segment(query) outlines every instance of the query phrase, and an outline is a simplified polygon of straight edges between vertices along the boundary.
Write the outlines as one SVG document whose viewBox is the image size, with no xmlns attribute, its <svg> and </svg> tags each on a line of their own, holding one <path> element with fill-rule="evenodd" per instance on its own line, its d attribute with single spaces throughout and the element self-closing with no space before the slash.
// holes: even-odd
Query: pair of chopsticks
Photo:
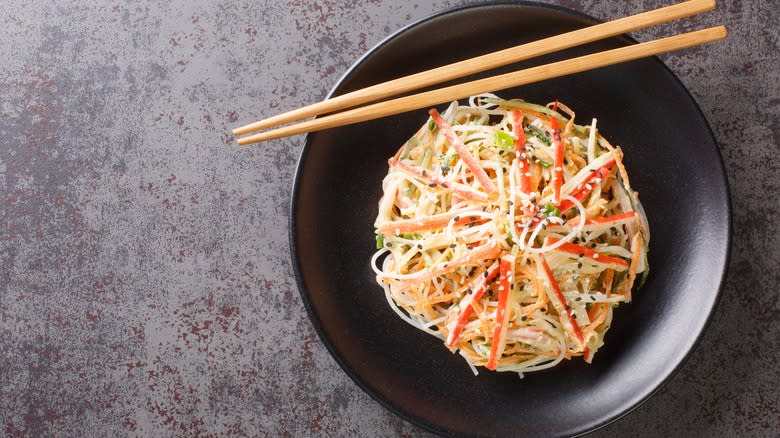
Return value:
<svg viewBox="0 0 780 438">
<path fill-rule="evenodd" d="M 716 0 L 690 0 L 681 3 L 546 38 L 378 84 L 268 118 L 233 130 L 233 135 L 237 137 L 306 118 L 353 107 L 524 60 L 659 24 L 713 10 Z M 716 26 L 696 31 L 578 57 L 385 101 L 344 111 L 248 136 L 238 138 L 237 143 L 241 146 L 307 132 L 312 132 L 361 122 L 440 104 L 482 93 L 496 91 L 624 62 L 721 40 L 728 36 L 725 26 Z"/>
</svg>

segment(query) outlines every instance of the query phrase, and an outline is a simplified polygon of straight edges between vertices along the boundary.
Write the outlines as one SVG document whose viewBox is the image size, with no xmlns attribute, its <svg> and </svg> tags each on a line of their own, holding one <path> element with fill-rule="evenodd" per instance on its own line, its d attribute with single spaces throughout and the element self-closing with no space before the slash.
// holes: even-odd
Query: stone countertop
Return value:
<svg viewBox="0 0 780 438">
<path fill-rule="evenodd" d="M 244 150 L 235 149 L 229 130 L 243 122 L 319 100 L 361 54 L 396 29 L 461 1 L 223 1 L 189 0 L 116 2 L 4 0 L 0 5 L 0 383 L 0 436 L 427 436 L 425 432 L 390 413 L 360 390 L 329 356 L 308 319 L 293 279 L 287 238 L 289 194 L 303 137 L 287 138 Z M 592 436 L 770 436 L 780 432 L 778 361 L 779 208 L 780 64 L 780 13 L 770 0 L 723 1 L 716 13 L 634 34 L 640 40 L 706 25 L 727 24 L 732 32 L 727 41 L 662 57 L 690 90 L 714 128 L 732 189 L 734 237 L 728 280 L 711 325 L 688 362 L 661 391 L 638 409 Z M 615 2 L 553 1 L 605 20 L 672 3 L 668 1 Z"/>
</svg>

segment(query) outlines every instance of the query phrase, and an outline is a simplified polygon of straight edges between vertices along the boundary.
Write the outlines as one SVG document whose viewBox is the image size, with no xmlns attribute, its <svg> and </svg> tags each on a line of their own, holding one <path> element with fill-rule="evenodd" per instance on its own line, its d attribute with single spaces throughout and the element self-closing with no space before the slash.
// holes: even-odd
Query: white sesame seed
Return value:
<svg viewBox="0 0 780 438">
<path fill-rule="evenodd" d="M 593 256 L 594 259 L 598 259 L 599 255 L 599 253 L 595 253 Z"/>
<path fill-rule="evenodd" d="M 525 175 L 526 176 L 530 177 L 531 175 L 531 173 L 530 172 L 526 172 Z"/>
</svg>

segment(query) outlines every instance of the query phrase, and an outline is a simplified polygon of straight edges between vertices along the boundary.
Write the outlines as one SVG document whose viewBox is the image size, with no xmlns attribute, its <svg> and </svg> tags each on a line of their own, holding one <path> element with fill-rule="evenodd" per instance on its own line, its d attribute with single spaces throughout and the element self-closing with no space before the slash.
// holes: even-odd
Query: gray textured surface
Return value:
<svg viewBox="0 0 780 438">
<path fill-rule="evenodd" d="M 294 285 L 288 253 L 287 228 L 289 193 L 302 136 L 239 151 L 227 132 L 238 124 L 320 99 L 354 60 L 393 30 L 457 2 L 333 1 L 218 1 L 116 2 L 4 0 L 0 5 L 0 261 L 0 436 L 171 436 L 175 435 L 418 436 L 427 434 L 384 410 L 351 382 L 330 357 L 311 326 Z M 777 2 L 766 0 L 726 2 L 705 17 L 638 33 L 639 39 L 708 24 L 727 23 L 732 33 L 726 42 L 663 57 L 691 91 L 713 126 L 725 160 L 734 202 L 734 243 L 729 275 L 722 301 L 704 338 L 681 372 L 650 401 L 594 436 L 776 436 L 780 430 L 778 358 L 779 211 L 780 57 Z M 555 1 L 606 20 L 668 3 L 660 0 L 633 2 Z"/>
</svg>

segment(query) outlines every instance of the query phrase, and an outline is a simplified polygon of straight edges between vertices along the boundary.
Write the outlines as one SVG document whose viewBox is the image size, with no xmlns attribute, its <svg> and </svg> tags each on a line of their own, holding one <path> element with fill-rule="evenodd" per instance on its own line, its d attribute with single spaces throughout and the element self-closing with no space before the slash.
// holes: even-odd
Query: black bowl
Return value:
<svg viewBox="0 0 780 438">
<path fill-rule="evenodd" d="M 486 372 L 475 377 L 461 357 L 448 352 L 440 341 L 407 325 L 391 311 L 368 263 L 375 248 L 373 224 L 388 160 L 428 117 L 423 110 L 309 135 L 302 153 L 293 190 L 290 231 L 293 265 L 304 304 L 325 345 L 347 374 L 381 404 L 407 420 L 437 433 L 459 436 L 567 436 L 586 432 L 621 417 L 650 396 L 680 367 L 700 337 L 717 302 L 729 256 L 730 204 L 726 177 L 716 143 L 704 116 L 682 84 L 658 59 L 651 58 L 499 92 L 500 96 L 544 103 L 558 99 L 577 110 L 577 120 L 586 124 L 595 116 L 605 137 L 624 148 L 628 172 L 649 216 L 652 238 L 650 249 L 651 275 L 632 303 L 618 308 L 605 343 L 590 366 L 579 359 L 520 378 L 515 374 Z M 336 95 L 386 80 L 502 48 L 594 24 L 597 20 L 568 10 L 531 3 L 491 3 L 445 11 L 407 27 L 380 43 L 351 68 L 330 94 Z M 533 60 L 525 66 L 634 43 L 628 37 L 618 37 Z"/>
</svg>

